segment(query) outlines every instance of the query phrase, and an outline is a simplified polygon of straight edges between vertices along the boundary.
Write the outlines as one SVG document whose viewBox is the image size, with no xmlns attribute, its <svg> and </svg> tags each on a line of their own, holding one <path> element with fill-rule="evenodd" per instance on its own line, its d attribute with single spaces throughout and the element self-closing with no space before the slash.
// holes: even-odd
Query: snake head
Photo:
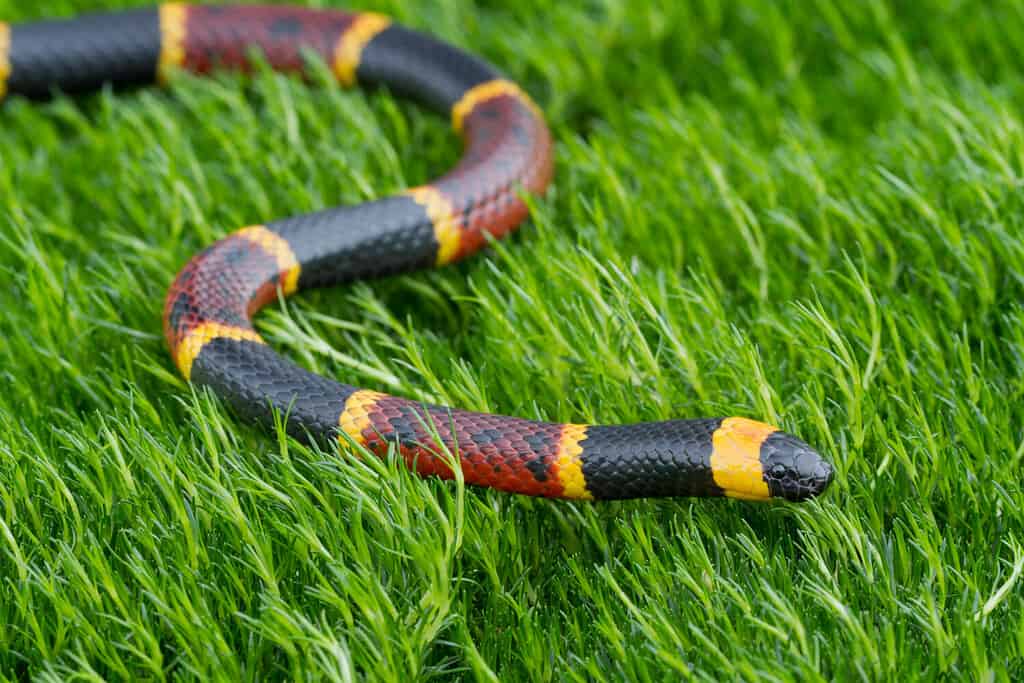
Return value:
<svg viewBox="0 0 1024 683">
<path fill-rule="evenodd" d="M 824 492 L 833 478 L 833 468 L 820 454 L 800 439 L 766 424 L 740 417 L 724 418 L 712 437 L 713 445 L 710 463 L 715 483 L 729 497 L 751 500 L 765 500 L 777 498 L 793 501 L 802 501 L 816 496 Z"/>
<path fill-rule="evenodd" d="M 800 501 L 817 496 L 825 491 L 833 479 L 834 471 L 832 465 L 810 446 L 796 437 L 784 432 L 775 432 L 766 439 L 761 446 L 760 453 L 764 479 L 773 497 L 779 497 L 792 501 Z"/>
</svg>

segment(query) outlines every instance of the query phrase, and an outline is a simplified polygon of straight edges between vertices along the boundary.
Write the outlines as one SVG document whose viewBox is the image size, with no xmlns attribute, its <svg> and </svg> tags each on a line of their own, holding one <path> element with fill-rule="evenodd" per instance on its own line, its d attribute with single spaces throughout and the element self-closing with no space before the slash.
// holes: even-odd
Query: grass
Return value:
<svg viewBox="0 0 1024 683">
<path fill-rule="evenodd" d="M 153 89 L 36 105 L 13 100 L 0 112 L 0 374 L 0 669 L 8 679 L 181 679 L 749 680 L 1018 679 L 1024 675 L 1024 400 L 1024 10 L 1012 2 L 685 2 L 358 1 L 483 54 L 524 84 L 547 111 L 559 144 L 556 186 L 518 236 L 457 267 L 300 296 L 258 318 L 266 337 L 310 369 L 370 388 L 469 408 L 560 421 L 616 422 L 736 413 L 776 422 L 820 447 L 838 467 L 830 494 L 802 506 L 695 500 L 578 504 L 530 500 L 414 478 L 394 464 L 317 451 L 242 425 L 211 397 L 193 392 L 175 375 L 159 332 L 162 297 L 175 271 L 199 248 L 242 224 L 388 194 L 439 174 L 459 153 L 442 119 L 380 93 L 345 92 L 264 73 L 254 78 L 180 79 L 173 94 Z M 131 3 L 102 0 L 0 0 L 0 17 L 22 20 Z"/>
</svg>

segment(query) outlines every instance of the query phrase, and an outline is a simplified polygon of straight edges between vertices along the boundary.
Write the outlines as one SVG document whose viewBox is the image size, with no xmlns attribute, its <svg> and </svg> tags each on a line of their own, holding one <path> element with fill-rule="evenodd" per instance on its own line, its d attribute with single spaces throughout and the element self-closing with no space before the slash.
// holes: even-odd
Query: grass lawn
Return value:
<svg viewBox="0 0 1024 683">
<path fill-rule="evenodd" d="M 189 389 L 173 370 L 160 332 L 161 301 L 176 270 L 198 249 L 241 225 L 389 194 L 438 175 L 458 157 L 458 144 L 442 118 L 382 93 L 348 92 L 265 73 L 253 78 L 179 79 L 174 93 L 153 89 L 35 105 L 15 99 L 0 112 L 0 669 L 11 679 L 106 678 L 588 680 L 937 678 L 1007 680 L 1024 676 L 1024 243 L 1024 9 L 1012 2 L 667 1 L 358 0 L 484 55 L 522 83 L 546 110 L 559 144 L 555 187 L 519 235 L 456 267 L 303 295 L 258 317 L 268 340 L 312 370 L 370 388 L 471 409 L 559 421 L 622 422 L 736 414 L 775 422 L 820 448 L 838 468 L 830 493 L 811 504 L 758 505 L 726 500 L 639 501 L 595 505 L 532 500 L 415 478 L 396 465 L 314 450 L 242 424 L 209 396 Z M 14 21 L 136 3 L 122 0 L 0 0 L 0 17 Z"/>
</svg>

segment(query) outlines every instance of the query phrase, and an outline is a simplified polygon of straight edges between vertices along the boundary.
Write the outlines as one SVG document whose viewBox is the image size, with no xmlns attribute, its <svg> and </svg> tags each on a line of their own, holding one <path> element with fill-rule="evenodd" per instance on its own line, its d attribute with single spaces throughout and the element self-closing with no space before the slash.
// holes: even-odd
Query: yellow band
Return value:
<svg viewBox="0 0 1024 683">
<path fill-rule="evenodd" d="M 356 73 L 362 57 L 362 53 L 368 43 L 391 24 L 391 20 L 385 16 L 373 13 L 363 13 L 358 15 L 340 37 L 334 51 L 333 70 L 340 83 L 345 86 L 353 86 L 356 81 Z"/>
<path fill-rule="evenodd" d="M 380 400 L 386 397 L 386 394 L 367 390 L 358 390 L 347 398 L 344 409 L 340 415 L 338 423 L 341 430 L 350 436 L 357 444 L 365 445 L 366 440 L 362 433 L 372 425 L 369 413 L 370 409 Z"/>
<path fill-rule="evenodd" d="M 287 295 L 296 292 L 301 268 L 294 253 L 286 240 L 264 226 L 258 225 L 241 229 L 233 235 L 256 244 L 262 249 L 276 259 L 280 275 L 280 285 L 283 292 Z"/>
<path fill-rule="evenodd" d="M 7 84 L 11 71 L 11 67 L 9 55 L 10 51 L 10 27 L 7 23 L 0 22 L 0 101 L 6 96 L 7 90 Z"/>
<path fill-rule="evenodd" d="M 186 380 L 190 380 L 192 367 L 195 360 L 204 346 L 215 339 L 222 338 L 251 341 L 262 344 L 266 342 L 253 330 L 212 322 L 204 322 L 188 332 L 178 345 L 176 352 L 176 362 L 180 371 Z"/>
<path fill-rule="evenodd" d="M 184 64 L 186 55 L 185 46 L 187 34 L 188 5 L 183 3 L 168 3 L 159 6 L 159 20 L 161 36 L 161 49 L 157 72 L 158 83 L 166 84 L 172 72 Z"/>
<path fill-rule="evenodd" d="M 437 255 L 436 266 L 444 265 L 452 261 L 457 254 L 461 241 L 461 234 L 454 215 L 454 209 L 450 201 L 437 189 L 429 185 L 410 189 L 405 192 L 417 203 L 423 206 L 434 227 L 434 234 L 439 246 Z"/>
<path fill-rule="evenodd" d="M 768 500 L 771 496 L 767 483 L 764 480 L 764 474 L 760 459 L 760 451 L 763 443 L 777 429 L 766 424 L 744 418 L 732 417 L 725 419 L 712 436 L 713 446 L 710 463 L 715 484 L 723 490 L 726 496 L 749 500 Z"/>
<path fill-rule="evenodd" d="M 586 487 L 586 483 L 582 468 L 581 456 L 583 449 L 581 442 L 586 439 L 587 425 L 564 424 L 556 463 L 558 476 L 563 488 L 562 496 L 566 498 L 592 500 L 593 496 Z"/>
<path fill-rule="evenodd" d="M 465 120 L 477 105 L 481 103 L 499 96 L 511 96 L 518 99 L 532 110 L 538 118 L 543 119 L 543 115 L 539 108 L 532 100 L 519 86 L 512 82 L 504 79 L 498 79 L 482 83 L 468 90 L 452 107 L 452 124 L 457 133 L 462 133 Z"/>
</svg>

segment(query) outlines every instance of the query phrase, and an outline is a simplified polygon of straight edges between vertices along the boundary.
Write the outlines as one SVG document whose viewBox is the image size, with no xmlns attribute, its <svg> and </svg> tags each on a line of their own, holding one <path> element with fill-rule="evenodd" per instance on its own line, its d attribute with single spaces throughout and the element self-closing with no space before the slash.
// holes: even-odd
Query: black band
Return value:
<svg viewBox="0 0 1024 683">
<path fill-rule="evenodd" d="M 467 91 L 477 85 L 500 77 L 500 72 L 482 60 L 427 35 L 393 24 L 371 40 L 363 51 L 357 73 L 358 82 L 367 85 L 384 85 L 397 94 L 417 100 L 435 110 L 446 114 Z"/>
<path fill-rule="evenodd" d="M 55 90 L 70 93 L 93 91 L 108 83 L 117 87 L 154 83 L 160 58 L 161 40 L 158 11 L 151 8 L 117 13 L 84 15 L 71 20 L 47 21 L 13 25 L 11 29 L 9 93 L 38 98 L 48 97 Z"/>
</svg>

